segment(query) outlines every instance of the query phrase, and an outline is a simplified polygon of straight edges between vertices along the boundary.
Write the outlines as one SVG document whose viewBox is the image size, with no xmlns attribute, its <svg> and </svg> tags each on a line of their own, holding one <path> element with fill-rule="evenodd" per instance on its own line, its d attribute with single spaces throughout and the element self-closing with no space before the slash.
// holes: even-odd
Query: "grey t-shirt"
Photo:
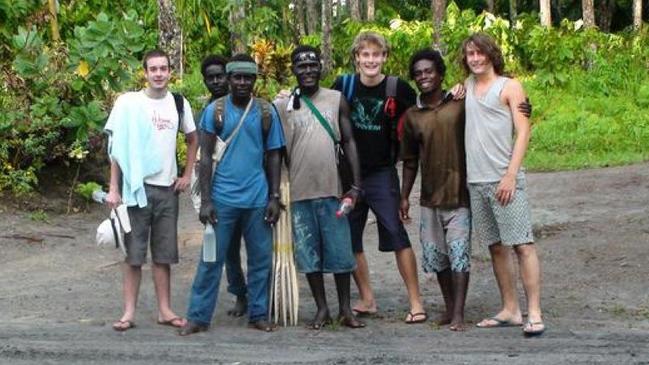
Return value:
<svg viewBox="0 0 649 365">
<path fill-rule="evenodd" d="M 510 78 L 500 76 L 495 80 L 484 95 L 479 98 L 475 93 L 475 78 L 471 75 L 466 81 L 466 119 L 465 138 L 467 177 L 467 183 L 490 183 L 500 181 L 506 172 L 512 157 L 514 128 L 513 119 L 509 107 L 501 102 L 500 96 L 505 84 Z M 517 178 L 524 178 L 524 171 L 522 167 L 517 174 Z"/>
<path fill-rule="evenodd" d="M 287 153 L 289 157 L 289 172 L 291 201 L 296 201 L 329 197 L 338 197 L 341 193 L 336 162 L 334 142 L 327 132 L 306 104 L 302 101 L 300 109 L 292 110 L 292 99 L 283 99 L 276 102 L 285 134 Z M 337 91 L 321 87 L 310 99 L 331 127 L 336 138 L 340 140 L 339 121 L 338 121 L 341 93 Z"/>
</svg>

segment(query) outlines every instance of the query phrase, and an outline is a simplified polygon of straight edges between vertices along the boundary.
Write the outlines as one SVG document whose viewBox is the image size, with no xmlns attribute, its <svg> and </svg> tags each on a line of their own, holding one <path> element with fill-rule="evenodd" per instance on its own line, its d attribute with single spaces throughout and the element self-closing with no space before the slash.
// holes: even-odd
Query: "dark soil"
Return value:
<svg viewBox="0 0 649 365">
<path fill-rule="evenodd" d="M 268 334 L 246 328 L 246 318 L 233 319 L 225 314 L 235 299 L 222 288 L 212 330 L 185 338 L 178 337 L 172 329 L 155 324 L 156 304 L 148 266 L 141 288 L 135 329 L 121 334 L 109 328 L 121 313 L 121 282 L 119 251 L 94 246 L 95 228 L 107 213 L 103 207 L 73 203 L 70 215 L 55 207 L 67 204 L 67 197 L 47 200 L 47 205 L 31 207 L 3 197 L 0 206 L 0 363 L 13 364 L 199 364 L 417 364 L 440 363 L 457 364 L 490 363 L 523 364 L 649 364 L 649 193 L 649 164 L 572 172 L 528 174 L 528 182 L 537 242 L 543 265 L 543 307 L 548 330 L 541 338 L 525 339 L 519 328 L 483 330 L 473 327 L 461 334 L 432 324 L 406 325 L 402 322 L 409 305 L 392 255 L 379 253 L 371 243 L 366 246 L 380 314 L 366 320 L 366 329 L 352 330 L 335 326 L 318 332 L 305 329 L 303 325 Z M 180 218 L 181 263 L 174 268 L 172 301 L 178 313 L 184 313 L 200 247 L 201 227 L 185 197 Z M 486 247 L 475 247 L 467 309 L 467 320 L 474 323 L 498 310 L 499 298 Z M 421 287 L 429 314 L 434 316 L 444 308 L 436 281 L 420 272 Z M 300 278 L 300 317 L 302 325 L 314 315 L 315 308 L 304 279 Z M 419 255 L 417 223 L 407 226 L 415 251 Z M 333 281 L 328 279 L 329 303 L 336 303 Z M 368 242 L 376 242 L 376 229 L 370 225 L 366 235 Z M 413 208 L 414 222 L 418 221 L 418 209 Z M 411 202 L 418 201 L 415 190 Z"/>
</svg>

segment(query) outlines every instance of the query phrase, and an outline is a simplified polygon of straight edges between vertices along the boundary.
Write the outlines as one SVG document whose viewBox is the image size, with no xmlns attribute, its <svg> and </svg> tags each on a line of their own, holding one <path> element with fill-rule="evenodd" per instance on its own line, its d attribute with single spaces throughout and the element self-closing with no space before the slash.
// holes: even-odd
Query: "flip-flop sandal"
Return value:
<svg viewBox="0 0 649 365">
<path fill-rule="evenodd" d="M 545 326 L 543 322 L 534 322 L 528 321 L 523 328 L 523 332 L 526 337 L 528 337 L 539 336 L 543 334 L 545 330 Z M 537 330 L 531 330 L 529 331 L 525 329 L 529 327 L 528 326 L 532 328 L 535 326 L 542 326 L 541 329 Z"/>
<path fill-rule="evenodd" d="M 184 326 L 183 324 L 179 325 L 174 324 L 174 322 L 178 322 L 182 323 L 183 322 L 183 318 L 179 317 L 174 317 L 174 318 L 167 320 L 161 321 L 163 320 L 159 320 L 158 319 L 157 324 L 165 326 L 168 326 L 176 328 L 181 328 Z"/>
<path fill-rule="evenodd" d="M 124 321 L 120 320 L 112 324 L 113 331 L 114 330 L 118 332 L 124 332 L 136 327 L 135 323 L 132 321 L 128 321 L 130 320 Z"/>
<path fill-rule="evenodd" d="M 370 316 L 375 315 L 379 312 L 376 310 L 372 311 L 368 310 L 364 310 L 352 309 L 353 312 L 358 316 Z"/>
<path fill-rule="evenodd" d="M 492 317 L 484 319 L 482 321 L 477 324 L 476 323 L 476 327 L 485 329 L 492 328 L 513 327 L 518 327 L 522 326 L 522 323 L 517 323 L 513 322 L 510 320 L 505 320 L 499 319 L 495 317 Z M 493 324 L 489 324 L 481 325 L 479 324 L 484 322 L 486 321 L 492 321 L 496 322 Z"/>
<path fill-rule="evenodd" d="M 408 312 L 405 320 L 403 321 L 407 324 L 415 324 L 422 323 L 427 321 L 428 317 L 426 312 L 418 312 L 416 313 Z M 420 317 L 422 316 L 424 317 L 419 319 L 415 319 L 413 318 Z"/>
</svg>

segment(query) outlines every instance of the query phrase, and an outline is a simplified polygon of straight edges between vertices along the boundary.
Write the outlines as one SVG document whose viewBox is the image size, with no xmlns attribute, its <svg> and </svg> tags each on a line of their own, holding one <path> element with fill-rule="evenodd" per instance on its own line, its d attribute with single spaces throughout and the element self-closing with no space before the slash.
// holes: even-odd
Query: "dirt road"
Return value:
<svg viewBox="0 0 649 365">
<path fill-rule="evenodd" d="M 155 325 L 156 303 L 148 266 L 141 290 L 136 329 L 116 334 L 109 326 L 121 314 L 119 252 L 94 247 L 94 230 L 106 212 L 98 207 L 89 212 L 66 215 L 47 214 L 46 222 L 34 221 L 35 216 L 0 202 L 0 363 L 5 364 L 427 364 L 437 363 L 460 364 L 487 363 L 526 364 L 649 364 L 649 163 L 630 166 L 573 172 L 528 174 L 536 237 L 543 264 L 543 304 L 548 331 L 541 338 L 525 339 L 518 328 L 484 330 L 473 327 L 465 333 L 455 333 L 431 324 L 405 325 L 402 320 L 408 307 L 404 291 L 391 254 L 382 254 L 367 246 L 371 272 L 380 314 L 366 320 L 368 327 L 357 331 L 334 327 L 316 332 L 301 327 L 285 328 L 269 335 L 245 328 L 246 320 L 229 318 L 225 312 L 234 299 L 222 288 L 213 328 L 208 332 L 181 339 L 170 328 Z M 174 268 L 173 303 L 179 314 L 184 312 L 200 246 L 200 225 L 185 198 L 181 215 L 181 263 Z M 486 248 L 473 246 L 473 266 L 467 306 L 467 319 L 474 323 L 498 310 L 499 300 Z M 434 279 L 419 274 L 428 313 L 434 315 L 442 310 L 442 300 Z M 302 324 L 314 314 L 314 305 L 302 278 L 300 315 Z M 413 246 L 420 253 L 416 223 L 408 227 Z M 332 279 L 326 283 L 330 293 L 329 303 L 336 303 Z M 370 225 L 366 238 L 376 243 L 376 228 Z M 416 190 L 410 203 L 417 202 Z"/>
</svg>

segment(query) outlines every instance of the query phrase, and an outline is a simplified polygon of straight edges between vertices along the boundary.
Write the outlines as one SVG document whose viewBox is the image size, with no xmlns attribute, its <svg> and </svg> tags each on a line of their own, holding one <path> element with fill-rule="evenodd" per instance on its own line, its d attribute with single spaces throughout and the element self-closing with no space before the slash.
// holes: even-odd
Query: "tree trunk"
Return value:
<svg viewBox="0 0 649 365">
<path fill-rule="evenodd" d="M 509 3 L 509 13 L 510 27 L 513 28 L 514 26 L 515 21 L 517 17 L 517 0 L 510 0 Z"/>
<path fill-rule="evenodd" d="M 229 17 L 230 25 L 230 41 L 232 54 L 243 53 L 246 51 L 246 42 L 244 38 L 244 31 L 243 26 L 245 18 L 245 0 L 234 0 Z"/>
<path fill-rule="evenodd" d="M 322 53 L 321 58 L 323 65 L 323 75 L 327 75 L 331 71 L 333 67 L 332 52 L 332 38 L 331 29 L 332 7 L 330 0 L 322 0 Z"/>
<path fill-rule="evenodd" d="M 307 33 L 310 35 L 315 34 L 318 30 L 318 22 L 319 18 L 318 15 L 318 11 L 317 0 L 306 0 L 307 10 Z"/>
<path fill-rule="evenodd" d="M 564 17 L 562 9 L 563 7 L 562 1 L 565 1 L 563 0 L 551 0 L 551 7 L 555 9 L 555 14 L 558 20 L 559 19 L 563 19 Z"/>
<path fill-rule="evenodd" d="M 305 4 L 304 0 L 296 0 L 295 2 L 296 10 L 295 15 L 296 19 L 295 23 L 296 25 L 298 35 L 301 39 L 306 33 L 305 24 L 305 10 L 304 8 Z"/>
<path fill-rule="evenodd" d="M 616 4 L 615 0 L 601 0 L 599 3 L 599 19 L 596 20 L 601 31 L 606 32 L 610 32 L 611 24 L 614 12 L 615 12 Z"/>
<path fill-rule="evenodd" d="M 358 21 L 362 20 L 361 19 L 360 0 L 349 0 L 350 14 L 352 20 Z M 323 0 L 323 2 L 325 1 L 327 0 Z"/>
<path fill-rule="evenodd" d="M 367 0 L 367 21 L 374 21 L 375 17 L 375 4 L 374 0 Z"/>
<path fill-rule="evenodd" d="M 584 24 L 585 28 L 591 28 L 595 27 L 595 19 L 594 4 L 594 0 L 582 0 L 582 17 Z"/>
<path fill-rule="evenodd" d="M 541 25 L 548 28 L 552 26 L 551 13 L 551 9 L 550 0 L 539 0 L 540 8 L 540 15 Z"/>
<path fill-rule="evenodd" d="M 487 9 L 486 9 L 489 13 L 494 14 L 495 6 L 495 0 L 486 0 L 486 3 Z"/>
<path fill-rule="evenodd" d="M 636 31 L 640 31 L 642 26 L 642 0 L 633 0 L 633 29 Z"/>
<path fill-rule="evenodd" d="M 60 36 L 58 23 L 57 16 L 57 7 L 56 0 L 48 0 L 49 11 L 50 15 L 50 23 L 52 35 L 52 40 L 53 42 L 57 42 L 60 40 Z"/>
<path fill-rule="evenodd" d="M 167 53 L 170 59 L 172 69 L 173 69 L 180 73 L 182 60 L 181 53 L 181 31 L 180 26 L 175 15 L 175 6 L 173 0 L 158 0 L 158 11 L 159 9 L 158 19 L 159 35 L 158 46 Z M 178 76 L 182 78 L 181 72 Z"/>
<path fill-rule="evenodd" d="M 436 49 L 441 51 L 443 46 L 442 38 L 441 34 L 444 16 L 445 16 L 446 4 L 446 0 L 432 0 L 431 4 L 433 16 L 433 47 Z"/>
</svg>

